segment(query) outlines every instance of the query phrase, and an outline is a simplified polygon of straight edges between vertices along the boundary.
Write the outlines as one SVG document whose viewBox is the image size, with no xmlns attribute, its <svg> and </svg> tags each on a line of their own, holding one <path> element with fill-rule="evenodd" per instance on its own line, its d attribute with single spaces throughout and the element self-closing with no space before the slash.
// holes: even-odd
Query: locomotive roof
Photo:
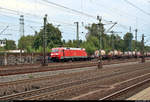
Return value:
<svg viewBox="0 0 150 102">
<path fill-rule="evenodd" d="M 61 49 L 68 50 L 66 49 L 75 50 L 86 50 L 83 48 L 67 48 L 61 47 L 63 48 L 51 48 L 54 49 Z"/>
</svg>

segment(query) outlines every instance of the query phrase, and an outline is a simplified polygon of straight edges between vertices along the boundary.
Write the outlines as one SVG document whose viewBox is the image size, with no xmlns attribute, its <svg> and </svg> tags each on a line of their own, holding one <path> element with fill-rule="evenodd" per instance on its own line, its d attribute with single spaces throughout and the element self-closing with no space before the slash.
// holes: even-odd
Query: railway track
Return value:
<svg viewBox="0 0 150 102">
<path fill-rule="evenodd" d="M 133 71 L 137 72 L 135 71 L 148 70 L 146 69 L 142 69 L 141 65 L 140 68 L 136 68 L 131 70 L 132 69 L 120 72 L 107 75 L 102 77 L 103 76 L 100 76 L 92 78 L 88 78 L 84 80 L 77 80 L 72 82 L 66 83 L 61 84 L 48 87 L 35 90 L 33 90 L 21 93 L 10 95 L 2 97 L 0 97 L 0 100 L 4 100 L 17 99 L 25 99 L 23 98 L 28 97 L 34 94 L 34 95 L 38 93 L 38 94 L 40 93 L 58 90 L 59 89 L 70 87 L 78 85 L 83 85 L 89 82 L 92 82 L 97 81 L 101 79 L 112 77 L 117 75 L 126 74 L 132 71 L 135 72 Z M 143 68 L 145 67 L 143 64 Z"/>
<path fill-rule="evenodd" d="M 10 75 L 23 74 L 32 73 L 39 72 L 52 71 L 61 70 L 70 69 L 81 68 L 88 67 L 97 66 L 97 62 L 88 62 L 84 63 L 77 63 L 79 64 L 75 63 L 63 65 L 59 66 L 61 65 L 50 66 L 44 67 L 40 66 L 36 67 L 31 68 L 33 67 L 24 68 L 10 69 L 6 69 L 0 70 L 0 76 L 6 76 Z M 103 64 L 105 65 L 116 64 L 121 63 L 125 63 L 129 61 L 132 62 L 138 61 L 135 59 L 132 60 L 130 60 L 116 61 L 117 62 L 113 61 L 114 62 L 110 61 L 112 62 L 104 61 Z M 139 59 L 138 60 L 139 62 Z"/>
<path fill-rule="evenodd" d="M 93 86 L 99 85 L 97 84 L 100 84 L 100 81 L 96 80 L 93 80 L 93 82 L 90 81 L 87 83 L 79 85 L 80 84 L 72 86 L 68 86 L 67 88 L 62 88 L 55 91 L 48 92 L 41 94 L 25 98 L 22 99 L 25 100 L 37 100 L 52 99 L 57 99 L 57 96 L 59 100 L 59 96 L 66 94 L 65 95 L 67 94 L 65 93 L 69 94 L 77 92 L 79 92 L 84 89 L 85 90 L 89 88 L 90 88 L 91 84 Z M 135 80 L 139 80 L 144 77 L 144 78 L 148 76 L 150 77 L 150 73 L 143 75 L 139 77 L 138 77 L 128 80 L 118 83 L 118 85 L 119 85 L 130 82 Z M 100 91 L 104 90 L 103 91 L 109 90 L 115 88 L 116 85 L 117 87 L 116 83 L 115 85 L 100 85 L 99 88 L 101 88 Z M 96 92 L 99 91 L 98 89 Z"/>
<path fill-rule="evenodd" d="M 70 62 L 60 62 L 50 63 L 49 62 L 48 67 L 55 67 L 56 65 L 56 67 L 61 65 L 62 66 L 68 65 L 81 64 L 93 63 L 97 63 L 97 59 L 90 61 L 84 61 Z M 23 69 L 26 68 L 24 69 L 31 68 L 37 68 L 41 66 L 41 64 L 31 64 L 27 65 L 23 65 L 9 66 L 1 66 L 0 70 L 8 70 L 17 69 L 21 69 L 19 68 Z M 135 59 L 137 58 L 131 58 L 129 59 L 119 59 L 107 60 L 103 60 L 104 65 L 105 64 L 109 64 L 118 63 L 121 62 L 119 63 L 130 61 L 140 61 L 140 58 Z M 146 58 L 146 60 L 149 60 L 150 58 Z"/>
<path fill-rule="evenodd" d="M 97 100 L 111 100 L 115 99 L 120 96 L 124 94 L 127 94 L 127 92 L 137 88 L 138 87 L 142 86 L 142 85 L 150 82 L 150 73 L 145 73 L 147 74 L 142 75 L 129 79 L 128 79 L 124 81 L 118 82 L 120 83 L 113 84 L 111 87 L 104 90 L 105 94 L 108 92 L 113 90 L 113 93 L 110 94 L 99 99 Z M 74 97 L 68 100 L 73 100 L 86 99 L 82 97 L 85 97 L 90 94 L 90 95 L 93 94 L 99 93 L 99 92 L 103 90 L 98 90 L 91 92 L 91 93 L 75 97 Z M 28 98 L 31 99 L 35 99 L 33 98 Z M 118 88 L 119 86 L 119 90 Z M 99 97 L 98 95 L 97 97 Z M 125 86 L 126 85 L 128 86 Z M 116 91 L 117 90 L 119 91 Z"/>
<path fill-rule="evenodd" d="M 113 100 L 113 99 L 116 99 L 118 97 L 124 94 L 127 94 L 127 92 L 137 88 L 140 87 L 145 84 L 150 82 L 150 78 L 144 79 L 143 81 L 134 84 L 132 85 L 124 88 L 116 92 L 113 93 L 98 100 Z M 148 75 L 150 75 L 150 73 L 148 73 Z M 138 78 L 136 78 L 137 81 L 139 77 Z M 142 78 L 144 75 L 142 75 Z M 132 81 L 132 80 L 129 80 L 129 81 Z M 135 78 L 134 78 L 135 81 Z M 147 75 L 147 74 L 146 75 Z M 140 76 L 141 77 L 141 76 Z"/>
<path fill-rule="evenodd" d="M 36 81 L 41 80 L 46 80 L 50 78 L 52 76 L 48 76 L 44 77 L 37 78 L 29 79 L 19 80 L 15 81 L 7 82 L 0 83 L 0 87 L 5 86 L 18 84 L 16 83 L 27 83 Z M 135 70 L 140 70 L 142 68 L 138 69 L 140 68 L 136 68 L 133 70 L 137 69 Z M 140 65 L 143 67 L 145 65 Z M 132 70 L 134 69 L 130 69 L 128 70 Z M 127 69 L 126 71 L 128 71 Z M 55 76 L 57 76 L 56 74 Z M 133 66 L 134 66 L 134 65 L 133 64 Z"/>
<path fill-rule="evenodd" d="M 96 66 L 97 64 L 98 63 L 93 63 L 87 64 L 88 63 L 84 64 L 80 64 L 74 65 L 76 64 L 72 65 L 73 64 L 69 65 L 66 65 L 62 66 L 64 65 L 60 66 L 49 66 L 45 67 L 41 66 L 34 68 L 25 68 L 21 69 L 21 68 L 16 69 L 2 70 L 0 72 L 0 76 L 6 76 L 11 75 L 22 74 L 33 73 L 38 72 L 53 71 L 62 70 L 69 69 L 73 69 L 77 68 L 86 67 Z"/>
<path fill-rule="evenodd" d="M 31 68 L 31 66 L 34 67 L 41 66 L 40 62 L 39 64 L 26 64 L 25 66 L 25 64 L 13 66 L 8 65 L 6 66 L 2 66 L 0 70 L 6 70 L 13 69 L 17 69 L 21 67 L 24 68 Z M 86 63 L 93 62 L 96 60 L 91 60 L 93 61 L 83 61 L 69 62 L 54 62 L 48 63 L 48 66 L 57 66 L 62 65 L 75 64 L 79 64 Z"/>
</svg>

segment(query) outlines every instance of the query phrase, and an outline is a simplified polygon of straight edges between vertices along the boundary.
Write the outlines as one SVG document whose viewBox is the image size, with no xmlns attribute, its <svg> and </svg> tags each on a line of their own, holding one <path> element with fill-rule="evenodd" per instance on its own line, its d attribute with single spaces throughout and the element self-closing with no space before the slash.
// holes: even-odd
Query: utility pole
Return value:
<svg viewBox="0 0 150 102">
<path fill-rule="evenodd" d="M 79 22 L 74 22 L 77 26 L 77 33 L 76 37 L 77 43 L 77 48 L 81 47 L 80 46 L 79 39 Z"/>
<path fill-rule="evenodd" d="M 114 56 L 114 52 L 115 48 L 114 45 L 115 33 L 123 33 L 121 32 L 110 31 L 111 35 L 111 37 L 112 43 L 110 44 L 112 47 L 113 54 Z"/>
<path fill-rule="evenodd" d="M 144 63 L 145 62 L 144 51 L 144 33 L 142 36 L 142 40 L 141 43 L 142 47 L 141 49 L 142 51 L 141 50 L 142 54 L 142 58 L 141 62 Z"/>
<path fill-rule="evenodd" d="M 19 18 L 20 22 L 20 39 L 23 35 L 24 37 L 24 15 L 20 15 L 20 20 Z M 22 56 L 23 44 L 21 42 L 21 44 L 20 48 L 21 46 L 20 51 L 20 61 L 22 64 Z"/>
<path fill-rule="evenodd" d="M 112 49 L 114 55 L 114 38 L 115 34 L 114 36 L 114 31 L 110 32 L 112 33 L 112 39 L 111 37 L 112 41 Z"/>
<path fill-rule="evenodd" d="M 130 37 L 129 46 L 128 50 L 131 51 L 132 47 L 132 39 Z M 131 25 L 129 28 L 129 33 L 131 33 Z"/>
<path fill-rule="evenodd" d="M 129 28 L 129 32 L 131 33 L 131 25 Z"/>
<path fill-rule="evenodd" d="M 137 34 L 138 30 L 136 28 L 135 30 L 135 49 L 138 49 L 136 48 L 137 46 Z"/>
<path fill-rule="evenodd" d="M 139 30 L 135 29 L 135 53 L 137 59 L 137 31 Z"/>
<path fill-rule="evenodd" d="M 102 24 L 101 23 L 102 17 L 101 19 L 98 15 L 97 18 L 97 20 L 100 22 L 96 25 L 98 25 L 99 33 L 99 56 L 98 65 L 98 69 L 101 69 L 103 67 L 102 64 L 102 58 L 101 51 L 102 39 L 101 40 L 102 35 L 101 32 L 102 34 L 101 28 Z"/>
<path fill-rule="evenodd" d="M 46 51 L 45 53 L 46 45 L 46 27 L 47 17 L 47 13 L 44 18 L 44 27 L 43 40 L 43 61 L 42 66 L 48 66 L 48 64 L 46 62 Z"/>
</svg>

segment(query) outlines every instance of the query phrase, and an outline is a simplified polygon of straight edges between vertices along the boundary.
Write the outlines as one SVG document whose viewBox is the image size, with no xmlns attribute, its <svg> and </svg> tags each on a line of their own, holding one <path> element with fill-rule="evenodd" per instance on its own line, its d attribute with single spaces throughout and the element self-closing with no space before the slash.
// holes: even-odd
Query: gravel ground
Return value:
<svg viewBox="0 0 150 102">
<path fill-rule="evenodd" d="M 0 76 L 0 82 L 7 82 L 11 81 L 20 80 L 34 78 L 42 77 L 47 76 L 51 76 L 55 75 L 62 74 L 72 73 L 85 71 L 89 70 L 93 70 L 97 69 L 97 66 L 95 66 L 93 67 L 79 68 L 75 69 L 61 70 L 54 71 L 40 72 L 34 73 L 24 74 L 16 75 L 4 76 Z M 134 64 L 138 64 L 140 62 L 129 62 L 127 63 L 116 64 L 108 65 L 104 65 L 103 68 L 115 67 L 122 66 L 130 65 Z M 146 61 L 149 62 L 150 62 L 150 61 Z"/>
</svg>

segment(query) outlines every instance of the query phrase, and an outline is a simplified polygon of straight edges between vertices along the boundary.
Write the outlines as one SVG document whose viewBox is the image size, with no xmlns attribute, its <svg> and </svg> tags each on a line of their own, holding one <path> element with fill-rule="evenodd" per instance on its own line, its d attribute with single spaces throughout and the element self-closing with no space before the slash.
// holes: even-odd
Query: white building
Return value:
<svg viewBox="0 0 150 102">
<path fill-rule="evenodd" d="M 0 40 L 0 47 L 2 47 L 6 46 L 6 40 Z"/>
</svg>

